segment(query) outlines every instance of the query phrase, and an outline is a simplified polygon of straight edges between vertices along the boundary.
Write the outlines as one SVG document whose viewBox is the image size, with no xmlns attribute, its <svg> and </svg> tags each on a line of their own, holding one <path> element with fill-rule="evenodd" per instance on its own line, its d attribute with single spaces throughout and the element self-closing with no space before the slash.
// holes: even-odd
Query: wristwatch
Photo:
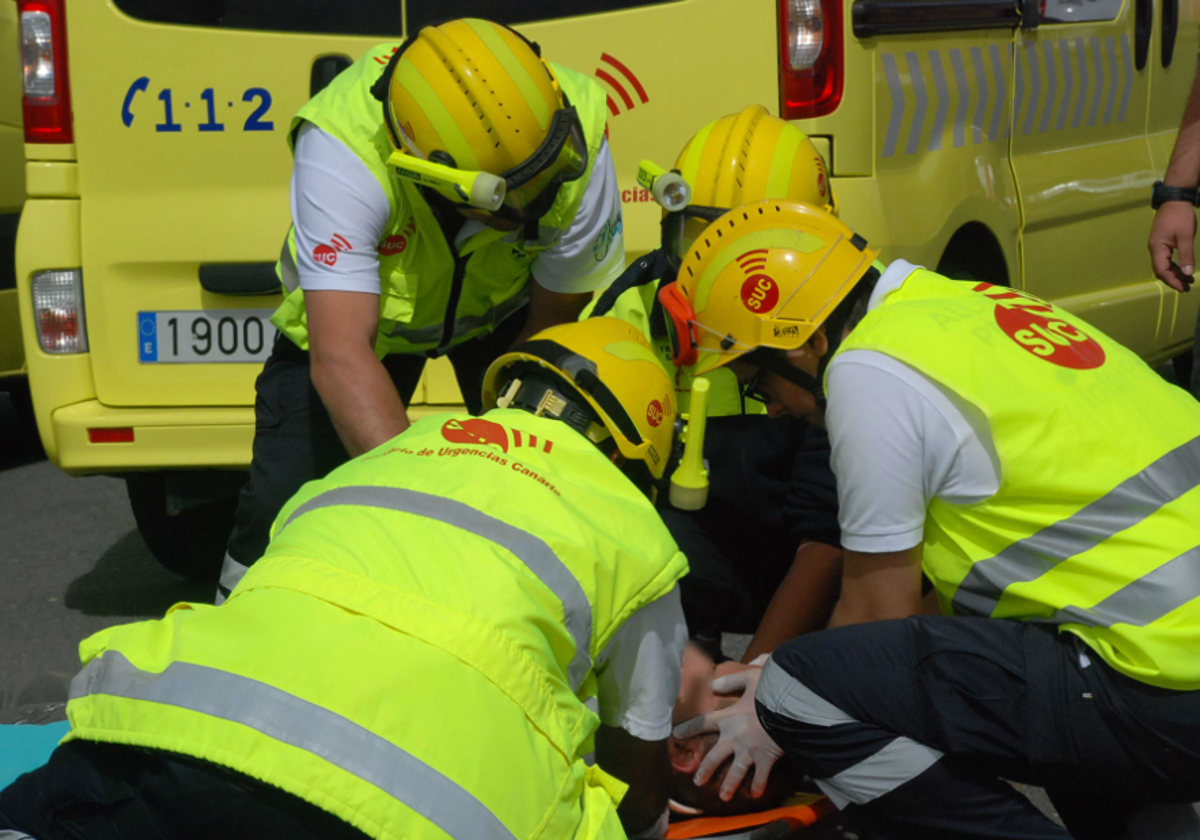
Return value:
<svg viewBox="0 0 1200 840">
<path fill-rule="evenodd" d="M 1200 191 L 1195 188 L 1186 188 L 1169 186 L 1160 181 L 1156 181 L 1153 185 L 1151 200 L 1151 208 L 1157 211 L 1165 202 L 1174 201 L 1185 201 L 1195 206 L 1200 206 Z"/>
</svg>

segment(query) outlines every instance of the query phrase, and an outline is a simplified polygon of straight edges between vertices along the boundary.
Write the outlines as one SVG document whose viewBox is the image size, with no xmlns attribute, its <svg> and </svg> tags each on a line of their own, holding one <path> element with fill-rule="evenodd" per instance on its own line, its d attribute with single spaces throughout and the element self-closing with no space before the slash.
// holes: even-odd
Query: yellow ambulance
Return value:
<svg viewBox="0 0 1200 840">
<path fill-rule="evenodd" d="M 621 181 L 628 256 L 656 247 L 659 210 L 633 179 L 640 158 L 668 163 L 700 125 L 758 101 L 810 133 L 828 162 L 843 217 L 885 252 L 961 276 L 1005 283 L 1054 299 L 1155 361 L 1180 353 L 1190 346 L 1200 294 L 1180 297 L 1152 279 L 1145 248 L 1151 183 L 1164 169 L 1197 63 L 1197 0 L 357 0 L 17 0 L 24 51 L 28 202 L 17 240 L 17 280 L 29 373 L 42 441 L 53 462 L 72 474 L 105 473 L 126 476 L 139 525 L 160 560 L 181 572 L 208 574 L 218 560 L 254 431 L 253 382 L 273 338 L 267 318 L 279 300 L 273 265 L 288 225 L 289 158 L 284 135 L 294 110 L 365 49 L 436 20 L 475 14 L 518 25 L 557 60 L 594 76 L 608 95 L 610 141 Z M 453 379 L 435 362 L 417 396 L 423 405 L 457 402 Z"/>
</svg>

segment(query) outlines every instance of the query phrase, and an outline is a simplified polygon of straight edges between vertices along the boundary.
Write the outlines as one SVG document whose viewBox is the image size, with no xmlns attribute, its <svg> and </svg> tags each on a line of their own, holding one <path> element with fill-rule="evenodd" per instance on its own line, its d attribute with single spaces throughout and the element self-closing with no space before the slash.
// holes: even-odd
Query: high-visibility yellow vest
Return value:
<svg viewBox="0 0 1200 840">
<path fill-rule="evenodd" d="M 649 501 L 585 438 L 558 422 L 514 410 L 495 410 L 480 418 L 448 414 L 425 418 L 389 442 L 303 487 L 280 513 L 269 548 L 221 607 L 179 603 L 163 619 L 110 628 L 82 642 L 85 667 L 72 684 L 69 737 L 163 749 L 228 766 L 299 796 L 378 838 L 623 838 L 614 810 L 625 786 L 581 761 L 598 719 L 582 700 L 595 693 L 594 659 L 632 613 L 671 590 L 687 565 Z"/>
<path fill-rule="evenodd" d="M 957 505 L 936 498 L 927 510 L 922 567 L 935 586 L 944 612 L 1051 623 L 1080 637 L 1111 666 L 1137 680 L 1170 689 L 1200 689 L 1200 405 L 1186 392 L 1165 382 L 1132 352 L 1071 314 L 1022 292 L 989 284 L 952 281 L 920 268 L 864 318 L 842 344 L 840 352 L 866 348 L 886 354 L 914 368 L 981 411 L 988 421 L 1000 463 L 1000 488 L 994 496 L 977 504 Z"/>
<path fill-rule="evenodd" d="M 618 318 L 635 327 L 648 339 L 664 368 L 672 375 L 678 409 L 682 413 L 688 413 L 693 377 L 689 369 L 674 367 L 670 339 L 652 334 L 650 316 L 660 281 L 656 280 L 650 283 L 630 288 L 618 295 L 611 308 L 602 315 Z M 766 408 L 763 404 L 752 400 L 746 401 L 744 413 L 736 375 L 727 366 L 704 374 L 700 377 L 710 380 L 707 416 L 722 416 L 748 414 L 766 414 Z M 597 298 L 590 302 L 581 315 L 580 320 L 593 316 Z"/>
<path fill-rule="evenodd" d="M 343 142 L 362 159 L 389 199 L 390 215 L 381 241 L 377 245 L 382 286 L 376 355 L 423 352 L 453 346 L 486 333 L 528 302 L 531 266 L 538 254 L 555 244 L 574 219 L 589 182 L 606 125 L 606 96 L 590 77 L 551 63 L 563 91 L 579 115 L 588 149 L 588 168 L 583 176 L 562 186 L 551 210 L 541 220 L 538 240 L 521 241 L 520 234 L 486 228 L 470 237 L 457 249 L 445 240 L 435 216 L 416 184 L 393 175 L 385 163 L 393 151 L 382 120 L 382 106 L 370 92 L 396 45 L 384 44 L 374 47 L 302 107 L 293 118 L 288 137 L 291 145 L 302 121 L 309 121 Z M 286 296 L 271 321 L 303 350 L 308 348 L 305 304 L 297 273 L 294 229 L 289 231 L 277 268 Z M 455 287 L 462 288 L 452 318 L 446 319 Z"/>
</svg>

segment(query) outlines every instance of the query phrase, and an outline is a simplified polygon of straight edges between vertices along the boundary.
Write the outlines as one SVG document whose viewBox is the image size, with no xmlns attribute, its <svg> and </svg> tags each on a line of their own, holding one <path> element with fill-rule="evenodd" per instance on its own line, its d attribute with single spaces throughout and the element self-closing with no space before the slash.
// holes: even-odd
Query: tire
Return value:
<svg viewBox="0 0 1200 840">
<path fill-rule="evenodd" d="M 219 577 L 228 538 L 232 529 L 237 503 L 237 495 L 188 507 L 174 514 L 168 512 L 166 475 L 153 473 L 126 477 L 127 492 L 139 531 L 151 553 L 167 570 L 191 579 L 216 583 Z"/>
</svg>

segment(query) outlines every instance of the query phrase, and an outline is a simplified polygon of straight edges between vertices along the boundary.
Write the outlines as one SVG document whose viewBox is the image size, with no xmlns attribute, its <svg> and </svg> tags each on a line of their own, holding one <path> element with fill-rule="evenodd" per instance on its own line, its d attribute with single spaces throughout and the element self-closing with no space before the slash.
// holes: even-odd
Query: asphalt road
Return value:
<svg viewBox="0 0 1200 840">
<path fill-rule="evenodd" d="M 137 531 L 122 481 L 105 477 L 71 478 L 46 461 L 34 434 L 19 419 L 6 393 L 0 393 L 0 720 L 15 707 L 65 700 L 68 681 L 78 669 L 78 641 L 107 626 L 160 615 L 179 600 L 211 600 L 213 587 L 188 581 L 164 570 L 150 554 Z"/>
</svg>

